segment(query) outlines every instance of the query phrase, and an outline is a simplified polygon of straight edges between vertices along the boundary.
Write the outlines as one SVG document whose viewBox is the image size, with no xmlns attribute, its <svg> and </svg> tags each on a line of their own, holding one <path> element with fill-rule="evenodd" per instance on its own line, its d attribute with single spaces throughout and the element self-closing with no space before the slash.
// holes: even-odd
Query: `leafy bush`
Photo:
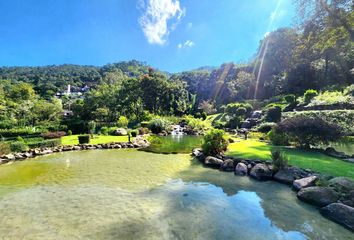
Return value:
<svg viewBox="0 0 354 240">
<path fill-rule="evenodd" d="M 205 129 L 210 127 L 208 124 L 201 119 L 199 118 L 195 118 L 192 116 L 184 116 L 183 121 L 184 119 L 186 123 L 192 130 L 196 131 Z"/>
<path fill-rule="evenodd" d="M 23 142 L 19 142 L 18 141 L 10 143 L 10 146 L 11 152 L 21 152 L 26 151 L 30 148 Z"/>
<path fill-rule="evenodd" d="M 139 133 L 139 135 L 144 135 L 149 133 L 149 129 L 147 128 L 142 127 L 138 129 Z"/>
<path fill-rule="evenodd" d="M 62 131 L 58 131 L 60 132 L 52 132 L 42 133 L 41 136 L 45 139 L 49 139 L 60 138 L 66 135 L 66 133 Z"/>
<path fill-rule="evenodd" d="M 149 126 L 149 122 L 148 121 L 144 121 L 140 123 L 140 126 L 143 128 L 147 128 Z"/>
<path fill-rule="evenodd" d="M 157 118 L 150 121 L 148 126 L 151 131 L 156 134 L 161 133 L 163 131 L 165 131 L 170 124 L 171 123 L 161 118 Z"/>
<path fill-rule="evenodd" d="M 226 127 L 235 129 L 236 128 L 240 127 L 241 123 L 243 122 L 244 118 L 240 116 L 235 116 L 231 118 L 230 118 L 228 122 L 226 123 Z"/>
<path fill-rule="evenodd" d="M 265 120 L 269 122 L 279 122 L 281 119 L 281 107 L 277 106 L 273 106 L 275 107 L 270 107 L 267 111 L 266 113 Z"/>
<path fill-rule="evenodd" d="M 354 84 L 353 84 L 351 85 L 350 85 L 344 89 L 344 94 L 347 95 L 354 97 Z"/>
<path fill-rule="evenodd" d="M 132 130 L 131 129 L 130 134 L 132 137 L 137 137 L 138 134 L 138 130 Z"/>
<path fill-rule="evenodd" d="M 218 129 L 222 129 L 225 128 L 226 125 L 227 124 L 219 120 L 215 120 L 217 121 L 213 121 L 212 124 L 213 127 Z"/>
<path fill-rule="evenodd" d="M 111 130 L 107 127 L 102 127 L 101 130 L 100 129 L 102 135 L 108 135 L 110 131 Z"/>
<path fill-rule="evenodd" d="M 117 122 L 117 126 L 123 128 L 127 128 L 129 122 L 127 117 L 123 116 L 120 116 Z"/>
<path fill-rule="evenodd" d="M 11 151 L 10 144 L 6 143 L 0 143 L 0 155 L 4 155 L 10 153 Z"/>
<path fill-rule="evenodd" d="M 79 144 L 88 144 L 90 141 L 90 136 L 88 135 L 80 135 L 79 137 L 78 135 Z"/>
<path fill-rule="evenodd" d="M 72 135 L 72 131 L 70 130 L 68 130 L 67 133 L 68 136 L 71 136 Z"/>
<path fill-rule="evenodd" d="M 345 93 L 338 91 L 324 91 L 313 97 L 309 103 L 306 107 L 326 106 L 330 106 L 333 105 L 338 106 L 342 105 L 345 107 L 350 105 L 350 104 L 354 105 L 354 98 L 350 95 L 346 95 Z"/>
<path fill-rule="evenodd" d="M 231 104 L 227 104 L 225 111 L 227 114 L 232 115 L 237 115 L 237 110 L 240 108 L 245 108 L 246 110 L 246 114 L 250 114 L 252 112 L 253 108 L 249 103 L 229 103 Z"/>
<path fill-rule="evenodd" d="M 16 141 L 20 142 L 24 142 L 24 139 L 20 136 L 19 135 L 16 139 Z"/>
<path fill-rule="evenodd" d="M 274 170 L 277 171 L 281 170 L 287 167 L 288 165 L 288 158 L 284 153 L 277 149 L 276 150 L 272 150 L 271 153 L 272 162 L 274 167 Z"/>
<path fill-rule="evenodd" d="M 5 137 L 5 138 L 8 137 L 27 136 L 38 136 L 42 133 L 47 131 L 42 129 L 28 128 L 19 128 L 21 129 L 15 128 L 17 129 L 0 129 L 0 136 Z"/>
<path fill-rule="evenodd" d="M 94 121 L 89 121 L 88 124 L 89 133 L 92 134 L 94 134 L 96 130 L 96 122 Z"/>
<path fill-rule="evenodd" d="M 324 144 L 328 144 L 329 141 L 334 141 L 341 137 L 342 133 L 341 129 L 338 125 L 331 123 L 327 122 L 321 118 L 310 118 L 302 116 L 298 116 L 291 118 L 287 119 L 279 123 L 275 128 L 276 132 L 285 134 L 293 141 L 297 144 L 302 147 L 308 148 L 312 145 L 316 145 L 320 143 Z"/>
<path fill-rule="evenodd" d="M 262 133 L 267 133 L 271 131 L 272 129 L 276 124 L 277 123 L 270 122 L 266 122 L 268 123 L 263 123 L 258 126 L 257 131 L 261 132 Z"/>
<path fill-rule="evenodd" d="M 274 130 L 269 131 L 267 135 L 268 135 L 269 140 L 271 141 L 273 145 L 280 146 L 285 146 L 289 145 L 289 140 L 288 136 L 284 133 L 277 131 L 275 130 L 277 129 L 272 129 Z"/>
<path fill-rule="evenodd" d="M 340 126 L 345 134 L 346 135 L 354 135 L 354 129 L 353 125 L 354 119 L 354 110 L 324 110 L 322 111 L 311 111 L 291 112 L 283 113 L 282 116 L 285 119 L 291 118 L 297 116 L 303 116 L 309 118 L 321 118 L 327 122 L 335 124 Z"/>
<path fill-rule="evenodd" d="M 205 155 L 213 155 L 211 156 L 218 154 L 227 150 L 228 142 L 224 137 L 224 131 L 216 129 L 209 131 L 204 137 L 204 143 L 202 144 L 202 148 Z"/>
<path fill-rule="evenodd" d="M 61 144 L 61 139 L 59 138 L 55 138 L 57 139 L 51 139 L 38 141 L 32 142 L 27 143 L 28 147 L 32 149 L 34 148 L 38 148 L 53 147 L 60 146 Z"/>
<path fill-rule="evenodd" d="M 294 94 L 291 94 L 284 96 L 284 100 L 289 104 L 291 104 L 295 102 L 296 98 Z"/>
<path fill-rule="evenodd" d="M 310 103 L 312 99 L 318 95 L 318 92 L 316 90 L 310 89 L 308 90 L 304 93 L 304 99 L 305 103 Z"/>
</svg>

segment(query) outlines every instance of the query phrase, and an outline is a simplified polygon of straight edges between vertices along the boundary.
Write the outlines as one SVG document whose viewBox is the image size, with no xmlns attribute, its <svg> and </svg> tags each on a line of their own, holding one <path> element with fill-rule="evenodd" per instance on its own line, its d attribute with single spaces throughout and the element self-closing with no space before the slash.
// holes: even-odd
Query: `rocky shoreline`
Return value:
<svg viewBox="0 0 354 240">
<path fill-rule="evenodd" d="M 133 148 L 144 148 L 149 146 L 149 142 L 143 138 L 139 138 L 132 142 L 117 142 L 102 144 L 84 144 L 70 145 L 54 147 L 44 148 L 39 148 L 31 149 L 27 151 L 18 153 L 12 153 L 0 156 L 0 164 L 4 164 L 13 161 L 21 161 L 27 159 L 36 157 L 60 152 L 73 151 L 89 150 L 100 149 L 110 149 Z"/>
<path fill-rule="evenodd" d="M 292 166 L 276 171 L 270 161 L 266 161 L 243 159 L 221 155 L 215 156 L 205 156 L 200 149 L 194 149 L 191 154 L 206 166 L 217 169 L 221 171 L 234 172 L 235 175 L 244 176 L 248 176 L 259 181 L 264 181 L 271 180 L 291 186 L 293 190 L 297 192 L 298 199 L 315 206 L 319 208 L 321 214 L 325 217 L 341 225 L 354 232 L 354 181 L 344 177 L 333 177 L 325 181 L 321 180 L 322 178 L 321 174 L 315 172 L 308 169 L 303 169 Z"/>
</svg>

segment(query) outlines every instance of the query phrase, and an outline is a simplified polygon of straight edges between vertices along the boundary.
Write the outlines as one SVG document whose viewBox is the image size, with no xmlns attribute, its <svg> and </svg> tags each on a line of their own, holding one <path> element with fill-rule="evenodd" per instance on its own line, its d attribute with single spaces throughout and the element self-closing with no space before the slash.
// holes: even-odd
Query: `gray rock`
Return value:
<svg viewBox="0 0 354 240">
<path fill-rule="evenodd" d="M 293 182 L 298 176 L 297 172 L 295 168 L 285 168 L 280 170 L 274 175 L 274 179 L 279 182 L 291 185 Z"/>
<path fill-rule="evenodd" d="M 293 187 L 298 191 L 303 188 L 305 188 L 309 187 L 314 186 L 318 178 L 316 177 L 318 176 L 311 176 L 309 177 L 303 178 L 295 180 L 293 183 Z"/>
<path fill-rule="evenodd" d="M 341 192 L 348 192 L 352 190 L 354 190 L 354 181 L 348 178 L 344 177 L 336 177 L 329 180 L 329 185 L 333 187 L 337 190 Z"/>
<path fill-rule="evenodd" d="M 14 160 L 17 158 L 12 154 L 6 154 L 8 155 L 4 155 L 3 158 L 9 160 Z"/>
<path fill-rule="evenodd" d="M 205 163 L 207 166 L 216 167 L 220 167 L 223 163 L 224 162 L 220 159 L 210 156 L 209 156 L 205 158 Z"/>
<path fill-rule="evenodd" d="M 340 203 L 333 203 L 329 205 L 320 209 L 321 214 L 326 217 L 335 222 L 351 230 L 352 231 L 354 231 L 354 208 Z"/>
<path fill-rule="evenodd" d="M 258 163 L 251 169 L 250 176 L 253 178 L 261 181 L 268 180 L 272 179 L 272 171 L 267 164 Z"/>
<path fill-rule="evenodd" d="M 234 171 L 234 161 L 231 159 L 225 159 L 227 160 L 223 161 L 222 166 L 221 164 L 220 170 L 225 171 L 231 172 Z"/>
<path fill-rule="evenodd" d="M 297 193 L 297 197 L 301 200 L 316 206 L 323 207 L 327 205 L 338 201 L 339 197 L 339 194 L 331 188 L 329 187 L 309 187 L 307 188 L 303 188 Z"/>
<path fill-rule="evenodd" d="M 126 136 L 128 134 L 126 129 L 122 128 L 119 128 L 114 131 L 114 135 L 119 136 Z"/>
<path fill-rule="evenodd" d="M 238 163 L 236 166 L 235 170 L 235 174 L 238 175 L 243 176 L 247 175 L 248 171 L 248 168 L 246 164 L 242 163 Z"/>
</svg>

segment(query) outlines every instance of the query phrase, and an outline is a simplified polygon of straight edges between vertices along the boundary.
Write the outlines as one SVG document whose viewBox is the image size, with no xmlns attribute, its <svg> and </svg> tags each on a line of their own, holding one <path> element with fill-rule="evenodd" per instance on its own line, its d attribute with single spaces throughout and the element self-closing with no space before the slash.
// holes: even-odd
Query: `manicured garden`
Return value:
<svg viewBox="0 0 354 240">
<path fill-rule="evenodd" d="M 299 167 L 307 169 L 311 169 L 322 173 L 334 176 L 342 176 L 349 177 L 354 179 L 354 164 L 337 159 L 323 154 L 316 151 L 303 150 L 292 148 L 276 146 L 273 146 L 265 142 L 249 139 L 251 140 L 241 140 L 237 142 L 233 143 L 228 146 L 228 150 L 227 154 L 231 156 L 235 157 L 259 160 L 271 160 L 270 154 L 272 149 L 277 148 L 282 149 L 289 159 L 289 164 Z"/>
<path fill-rule="evenodd" d="M 116 142 L 128 142 L 128 136 L 115 136 L 97 135 L 93 135 L 93 138 L 90 139 L 90 144 L 102 144 Z M 70 136 L 65 136 L 61 138 L 62 144 L 63 145 L 74 145 L 79 144 L 78 137 L 80 135 L 72 135 Z M 131 138 L 132 141 L 135 138 Z"/>
</svg>

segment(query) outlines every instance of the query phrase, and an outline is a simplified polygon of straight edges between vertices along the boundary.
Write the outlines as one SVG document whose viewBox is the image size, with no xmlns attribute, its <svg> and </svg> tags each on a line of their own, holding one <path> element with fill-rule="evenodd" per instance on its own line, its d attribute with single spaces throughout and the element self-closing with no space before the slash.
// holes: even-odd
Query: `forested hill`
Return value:
<svg viewBox="0 0 354 240">
<path fill-rule="evenodd" d="M 315 4 L 316 1 L 298 0 L 298 16 L 300 20 L 296 28 L 281 28 L 267 34 L 261 41 L 253 59 L 243 64 L 226 63 L 218 67 L 200 67 L 195 70 L 174 74 L 163 72 L 166 81 L 185 82 L 188 92 L 197 96 L 198 103 L 204 100 L 220 105 L 232 102 L 253 99 L 266 99 L 291 93 L 300 96 L 308 89 L 323 90 L 341 90 L 354 82 L 354 14 L 352 0 L 334 1 L 329 4 Z M 0 79 L 5 79 L 14 82 L 23 81 L 31 84 L 40 96 L 48 99 L 57 92 L 66 88 L 68 84 L 79 87 L 87 86 L 94 88 L 101 83 L 110 84 L 120 83 L 130 78 L 142 79 L 149 72 L 150 66 L 135 60 L 105 65 L 101 67 L 93 66 L 68 65 L 37 67 L 0 67 Z"/>
</svg>

